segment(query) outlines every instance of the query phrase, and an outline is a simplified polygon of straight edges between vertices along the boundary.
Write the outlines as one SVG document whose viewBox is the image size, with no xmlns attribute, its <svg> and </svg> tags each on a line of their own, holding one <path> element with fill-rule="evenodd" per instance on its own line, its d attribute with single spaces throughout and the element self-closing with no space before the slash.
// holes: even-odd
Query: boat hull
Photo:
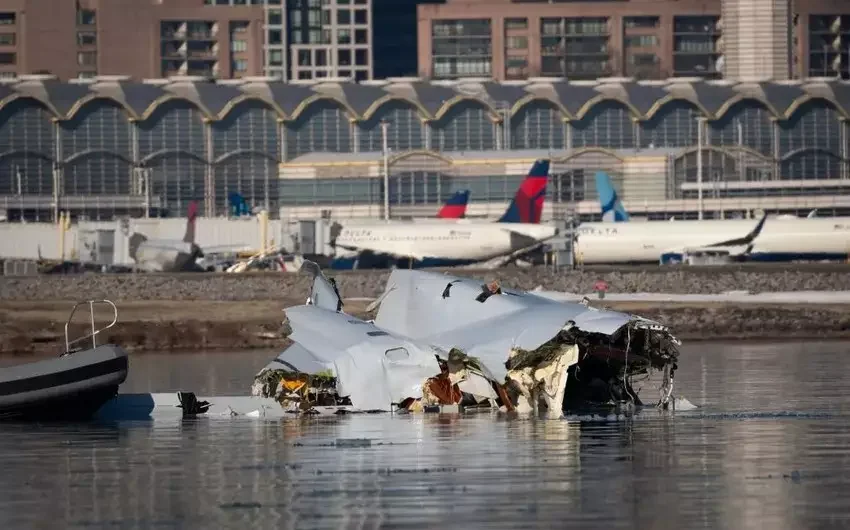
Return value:
<svg viewBox="0 0 850 530">
<path fill-rule="evenodd" d="M 0 420 L 75 421 L 89 419 L 107 402 L 115 396 L 119 386 L 126 378 L 129 365 L 127 354 L 122 348 L 114 345 L 104 345 L 93 349 L 76 352 L 66 356 L 0 369 Z"/>
</svg>

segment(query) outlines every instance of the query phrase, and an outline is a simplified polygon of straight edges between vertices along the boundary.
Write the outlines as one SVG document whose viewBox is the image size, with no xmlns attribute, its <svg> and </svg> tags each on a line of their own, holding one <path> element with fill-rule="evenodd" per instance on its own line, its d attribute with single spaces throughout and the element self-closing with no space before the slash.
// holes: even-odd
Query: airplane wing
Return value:
<svg viewBox="0 0 850 530">
<path fill-rule="evenodd" d="M 755 226 L 753 230 L 744 237 L 736 238 L 707 245 L 701 245 L 692 247 L 672 248 L 665 250 L 660 257 L 661 261 L 666 261 L 672 258 L 680 259 L 685 253 L 709 253 L 722 255 L 730 257 L 744 257 L 751 252 L 755 244 L 755 240 L 761 232 L 765 224 L 768 215 L 765 213 Z"/>
<path fill-rule="evenodd" d="M 396 258 L 409 258 L 422 260 L 428 257 L 419 252 L 415 251 L 411 245 L 403 242 L 393 242 L 376 241 L 360 246 L 345 245 L 337 244 L 337 247 L 350 251 L 357 252 L 361 252 L 368 251 L 377 254 L 392 256 Z"/>
<path fill-rule="evenodd" d="M 244 252 L 253 250 L 251 245 L 243 244 L 233 244 L 229 245 L 223 245 L 207 246 L 201 247 L 206 255 L 216 254 L 220 254 Z"/>
</svg>

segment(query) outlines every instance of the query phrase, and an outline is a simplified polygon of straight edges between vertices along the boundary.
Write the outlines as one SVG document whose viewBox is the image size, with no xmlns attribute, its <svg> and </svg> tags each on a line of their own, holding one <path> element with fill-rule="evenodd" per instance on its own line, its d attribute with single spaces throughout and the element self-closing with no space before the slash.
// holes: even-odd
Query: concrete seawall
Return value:
<svg viewBox="0 0 850 530">
<path fill-rule="evenodd" d="M 241 274 L 186 274 L 58 275 L 21 277 L 0 277 L 0 300 L 82 300 L 96 298 L 108 298 L 116 301 L 171 300 L 246 301 L 307 297 L 310 279 L 298 274 L 263 273 Z M 594 283 L 600 279 L 607 281 L 611 292 L 652 292 L 706 294 L 735 290 L 748 290 L 752 292 L 823 290 L 850 290 L 850 269 L 827 269 L 821 270 L 733 267 L 665 270 L 658 268 L 622 271 L 570 271 L 558 272 L 542 267 L 526 269 L 505 269 L 493 271 L 473 271 L 453 270 L 452 274 L 475 277 L 484 280 L 499 279 L 506 286 L 530 290 L 540 285 L 547 290 L 578 293 L 592 292 Z M 337 279 L 343 297 L 376 297 L 383 291 L 389 271 L 329 272 Z"/>
</svg>

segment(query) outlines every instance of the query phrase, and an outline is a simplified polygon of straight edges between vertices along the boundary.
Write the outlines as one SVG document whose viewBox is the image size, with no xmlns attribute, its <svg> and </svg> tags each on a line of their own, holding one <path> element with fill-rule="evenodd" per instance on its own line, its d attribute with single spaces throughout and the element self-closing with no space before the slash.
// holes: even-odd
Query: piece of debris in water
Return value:
<svg viewBox="0 0 850 530">
<path fill-rule="evenodd" d="M 316 406 L 350 406 L 352 402 L 346 397 L 339 397 L 337 391 L 336 378 L 332 372 L 328 370 L 314 374 L 308 374 L 278 369 L 267 369 L 256 375 L 251 390 L 252 396 L 276 399 L 285 410 L 291 412 L 307 412 Z"/>
</svg>

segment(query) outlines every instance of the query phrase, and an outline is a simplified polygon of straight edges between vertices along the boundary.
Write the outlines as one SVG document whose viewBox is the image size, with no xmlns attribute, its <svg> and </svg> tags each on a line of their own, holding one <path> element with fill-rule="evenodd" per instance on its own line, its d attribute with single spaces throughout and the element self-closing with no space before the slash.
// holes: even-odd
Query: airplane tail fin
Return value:
<svg viewBox="0 0 850 530">
<path fill-rule="evenodd" d="M 228 200 L 230 207 L 230 212 L 232 216 L 239 217 L 251 214 L 251 210 L 245 198 L 239 192 L 230 192 L 228 195 Z"/>
<path fill-rule="evenodd" d="M 536 160 L 528 174 L 521 184 L 508 208 L 497 222 L 506 223 L 528 223 L 539 224 L 541 219 L 550 167 L 550 162 L 547 158 Z"/>
<path fill-rule="evenodd" d="M 130 237 L 128 243 L 128 249 L 130 257 L 135 261 L 137 261 L 137 252 L 139 247 L 143 242 L 147 240 L 147 237 L 142 234 L 138 233 L 133 233 Z"/>
<path fill-rule="evenodd" d="M 307 274 L 313 278 L 313 282 L 308 303 L 322 308 L 337 312 L 342 311 L 343 303 L 335 281 L 324 276 L 319 265 L 314 262 L 308 260 L 304 260 L 300 268 L 299 272 Z"/>
<path fill-rule="evenodd" d="M 614 188 L 610 177 L 607 172 L 597 171 L 595 175 L 596 185 L 597 191 L 602 212 L 602 220 L 605 222 L 624 222 L 629 220 L 629 216 L 621 202 Z"/>
<path fill-rule="evenodd" d="M 465 217 L 466 210 L 470 193 L 470 190 L 458 190 L 446 201 L 444 205 L 439 211 L 437 215 L 438 218 L 453 219 L 457 219 Z"/>
<path fill-rule="evenodd" d="M 192 201 L 189 205 L 187 213 L 187 218 L 188 216 L 186 231 L 184 236 L 183 241 L 187 243 L 195 243 L 195 222 L 197 217 L 198 205 L 196 201 Z"/>
</svg>

